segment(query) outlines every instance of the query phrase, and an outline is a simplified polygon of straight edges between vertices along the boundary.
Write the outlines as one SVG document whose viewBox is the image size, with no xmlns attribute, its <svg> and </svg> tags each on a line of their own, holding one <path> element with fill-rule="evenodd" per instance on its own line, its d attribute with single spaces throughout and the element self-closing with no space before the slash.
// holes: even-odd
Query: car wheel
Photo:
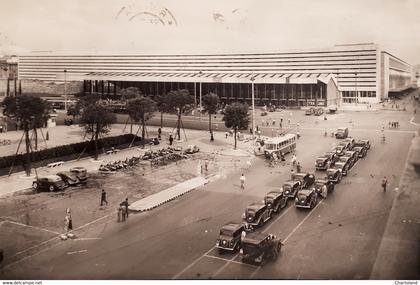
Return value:
<svg viewBox="0 0 420 285">
<path fill-rule="evenodd" d="M 33 182 L 32 187 L 34 190 L 38 190 L 39 185 L 38 184 L 37 182 Z"/>
<path fill-rule="evenodd" d="M 50 192 L 53 192 L 55 189 L 56 188 L 52 185 L 51 184 L 48 188 Z"/>
</svg>

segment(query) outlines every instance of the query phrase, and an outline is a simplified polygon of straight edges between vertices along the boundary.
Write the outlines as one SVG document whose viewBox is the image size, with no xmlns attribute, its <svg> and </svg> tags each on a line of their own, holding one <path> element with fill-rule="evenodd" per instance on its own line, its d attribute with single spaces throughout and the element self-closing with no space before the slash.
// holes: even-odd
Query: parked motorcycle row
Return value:
<svg viewBox="0 0 420 285">
<path fill-rule="evenodd" d="M 113 172 L 130 167 L 137 166 L 140 162 L 141 158 L 139 157 L 134 156 L 130 158 L 126 158 L 124 161 L 121 160 L 110 162 L 104 165 L 105 164 L 100 165 L 99 170 L 101 172 Z"/>
<path fill-rule="evenodd" d="M 370 150 L 370 144 L 368 140 L 356 140 L 352 138 L 345 138 L 331 151 L 317 158 L 315 164 L 316 169 L 326 171 L 326 177 L 316 179 L 313 174 L 300 172 L 292 174 L 291 179 L 283 183 L 282 187 L 275 188 L 266 194 L 262 201 L 253 203 L 247 206 L 243 215 L 244 223 L 229 223 L 223 226 L 220 231 L 220 235 L 216 242 L 216 247 L 222 252 L 233 252 L 239 250 L 243 261 L 261 264 L 268 260 L 275 260 L 281 247 L 281 243 L 274 235 L 266 235 L 259 233 L 253 231 L 261 227 L 282 209 L 286 207 L 288 198 L 294 199 L 296 208 L 307 208 L 312 209 L 316 206 L 320 196 L 326 198 L 328 193 L 333 191 L 336 184 L 340 182 L 343 175 L 345 176 L 350 169 L 354 166 L 358 159 L 365 157 L 369 148 Z M 247 239 L 248 235 L 253 238 Z"/>
</svg>

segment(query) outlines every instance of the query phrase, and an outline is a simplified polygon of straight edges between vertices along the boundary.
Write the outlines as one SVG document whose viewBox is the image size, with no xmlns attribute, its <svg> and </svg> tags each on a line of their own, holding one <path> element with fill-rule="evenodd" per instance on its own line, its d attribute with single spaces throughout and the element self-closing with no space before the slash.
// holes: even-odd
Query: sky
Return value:
<svg viewBox="0 0 420 285">
<path fill-rule="evenodd" d="M 420 64 L 420 0 L 266 0 L 138 0 L 0 0 L 0 54 L 20 53 L 31 51 L 56 51 L 72 53 L 93 53 L 170 54 L 195 54 L 199 53 L 279 51 L 331 47 L 336 44 L 362 43 L 375 42 L 383 49 L 412 64 Z"/>
</svg>

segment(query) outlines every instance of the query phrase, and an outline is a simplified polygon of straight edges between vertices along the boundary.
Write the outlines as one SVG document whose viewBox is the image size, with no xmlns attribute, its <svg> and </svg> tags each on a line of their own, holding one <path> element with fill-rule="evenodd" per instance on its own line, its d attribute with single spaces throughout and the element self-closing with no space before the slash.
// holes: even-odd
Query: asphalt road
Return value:
<svg viewBox="0 0 420 285">
<path fill-rule="evenodd" d="M 402 118 L 400 130 L 386 130 L 387 143 L 380 143 L 380 124 L 377 120 L 390 118 L 388 114 L 357 116 L 356 125 L 351 130 L 351 135 L 357 138 L 366 138 L 372 140 L 372 147 L 366 158 L 360 160 L 326 200 L 321 200 L 313 211 L 294 208 L 293 201 L 289 199 L 289 205 L 263 227 L 261 231 L 273 233 L 282 239 L 285 245 L 278 260 L 261 267 L 242 264 L 236 253 L 220 255 L 213 247 L 221 226 L 230 221 L 240 221 L 245 206 L 252 202 L 261 200 L 271 187 L 280 186 L 290 175 L 290 165 L 269 168 L 264 160 L 257 158 L 250 170 L 244 172 L 247 178 L 245 190 L 239 188 L 239 176 L 244 170 L 239 168 L 225 179 L 219 180 L 179 198 L 152 211 L 130 216 L 127 223 L 115 223 L 115 216 L 105 218 L 91 225 L 82 239 L 57 243 L 32 256 L 7 266 L 0 271 L 0 278 L 11 279 L 157 279 L 224 278 L 335 279 L 365 279 L 369 277 L 378 249 L 395 193 L 392 191 L 398 184 L 403 168 L 412 134 L 406 117 Z M 321 130 L 342 124 L 347 118 L 343 121 L 331 119 L 326 126 L 312 122 L 301 126 L 302 138 L 298 141 L 297 156 L 303 167 L 303 171 L 313 171 L 313 164 L 316 156 L 330 149 L 337 142 L 334 138 L 322 136 Z M 389 192 L 381 192 L 380 181 L 385 174 L 390 183 Z M 315 176 L 325 176 L 320 171 Z"/>
</svg>

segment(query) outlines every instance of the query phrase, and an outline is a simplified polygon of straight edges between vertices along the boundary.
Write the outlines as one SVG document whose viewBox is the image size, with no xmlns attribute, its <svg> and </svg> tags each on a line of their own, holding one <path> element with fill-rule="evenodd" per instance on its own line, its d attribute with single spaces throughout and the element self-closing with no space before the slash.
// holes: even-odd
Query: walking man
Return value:
<svg viewBox="0 0 420 285">
<path fill-rule="evenodd" d="M 105 204 L 108 205 L 108 203 L 106 199 L 106 193 L 104 189 L 102 189 L 101 195 L 101 199 L 100 206 L 103 206 L 103 203 L 107 203 Z"/>
<path fill-rule="evenodd" d="M 169 137 L 169 142 L 171 146 L 172 144 L 174 139 L 173 138 L 172 134 L 170 134 Z"/>
<path fill-rule="evenodd" d="M 124 220 L 125 218 L 128 219 L 129 212 L 128 211 L 129 202 L 128 204 L 128 198 L 126 198 L 125 201 L 124 201 L 121 203 L 124 208 L 124 217 L 125 215 Z"/>
<path fill-rule="evenodd" d="M 71 209 L 69 208 L 66 209 L 65 224 L 65 228 L 64 228 L 66 233 L 70 232 L 71 231 L 73 227 L 72 226 Z"/>
<path fill-rule="evenodd" d="M 297 162 L 296 168 L 298 173 L 302 172 L 301 171 L 301 167 L 300 162 Z"/>
<path fill-rule="evenodd" d="M 292 156 L 291 163 L 292 161 L 292 166 L 294 167 L 296 163 L 296 156 L 294 153 Z"/>
<path fill-rule="evenodd" d="M 241 188 L 241 189 L 245 189 L 244 185 L 246 177 L 245 179 L 245 177 L 243 173 L 240 178 Z"/>
<path fill-rule="evenodd" d="M 207 171 L 208 173 L 208 166 L 209 162 L 207 158 L 204 163 L 206 173 Z"/>
<path fill-rule="evenodd" d="M 387 180 L 386 176 L 384 176 L 384 178 L 382 180 L 382 184 L 381 185 L 383 189 L 383 192 L 386 192 L 386 188 L 388 183 Z"/>
<path fill-rule="evenodd" d="M 160 126 L 158 129 L 158 139 L 161 139 L 161 131 L 162 133 Z"/>
</svg>

